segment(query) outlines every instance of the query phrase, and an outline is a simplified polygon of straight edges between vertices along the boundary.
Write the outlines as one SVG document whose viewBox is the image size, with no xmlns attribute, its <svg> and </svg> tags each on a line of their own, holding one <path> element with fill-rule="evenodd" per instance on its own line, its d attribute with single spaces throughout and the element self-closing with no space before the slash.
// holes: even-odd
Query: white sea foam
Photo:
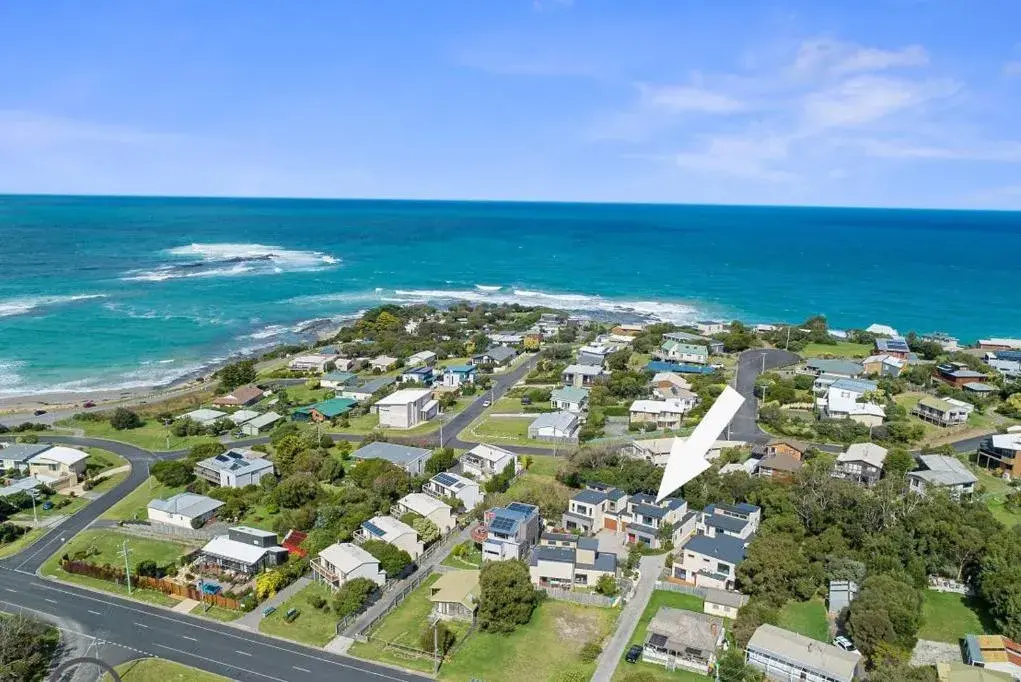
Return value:
<svg viewBox="0 0 1021 682">
<path fill-rule="evenodd" d="M 499 285 L 492 285 L 474 284 L 475 288 L 481 291 L 486 292 L 495 292 L 500 291 L 503 287 Z"/>
<path fill-rule="evenodd" d="M 0 301 L 0 317 L 12 316 L 25 314 L 39 308 L 65 304 L 94 299 L 105 298 L 106 294 L 77 294 L 75 295 L 66 295 L 44 296 L 17 298 Z"/>
<path fill-rule="evenodd" d="M 252 243 L 194 243 L 165 250 L 176 261 L 148 270 L 135 270 L 124 273 L 121 279 L 131 281 L 159 282 L 184 278 L 231 277 L 238 276 L 276 274 L 324 269 L 337 265 L 340 261 L 334 256 L 318 251 L 296 250 L 275 246 Z"/>
</svg>

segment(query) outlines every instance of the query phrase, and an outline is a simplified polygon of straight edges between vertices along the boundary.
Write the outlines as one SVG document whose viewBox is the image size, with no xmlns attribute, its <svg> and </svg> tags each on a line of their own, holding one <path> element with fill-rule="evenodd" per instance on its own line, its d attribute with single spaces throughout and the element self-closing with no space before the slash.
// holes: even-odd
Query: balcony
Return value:
<svg viewBox="0 0 1021 682">
<path fill-rule="evenodd" d="M 310 562 L 310 566 L 315 573 L 327 582 L 331 584 L 337 584 L 340 578 L 331 565 L 327 563 L 319 557 L 315 557 Z"/>
</svg>

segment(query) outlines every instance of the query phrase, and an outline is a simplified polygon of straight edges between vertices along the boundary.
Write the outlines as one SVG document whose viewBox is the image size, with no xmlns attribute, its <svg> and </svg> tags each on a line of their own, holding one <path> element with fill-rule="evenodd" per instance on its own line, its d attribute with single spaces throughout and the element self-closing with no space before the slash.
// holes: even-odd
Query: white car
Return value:
<svg viewBox="0 0 1021 682">
<path fill-rule="evenodd" d="M 485 400 L 484 402 L 483 400 L 483 407 L 486 408 L 490 407 L 491 406 L 491 402 L 489 400 Z"/>
<path fill-rule="evenodd" d="M 858 652 L 851 640 L 845 636 L 841 635 L 835 638 L 832 643 L 833 645 L 837 646 L 846 651 L 853 652 Z"/>
</svg>

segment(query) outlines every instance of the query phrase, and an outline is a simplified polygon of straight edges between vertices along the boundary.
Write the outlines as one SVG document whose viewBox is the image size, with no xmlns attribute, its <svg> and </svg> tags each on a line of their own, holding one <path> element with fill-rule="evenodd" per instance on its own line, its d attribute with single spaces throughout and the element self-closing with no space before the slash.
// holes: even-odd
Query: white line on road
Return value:
<svg viewBox="0 0 1021 682">
<path fill-rule="evenodd" d="M 307 673 L 311 673 L 311 671 L 307 669 L 297 666 L 292 666 L 292 668 L 301 672 Z"/>
<path fill-rule="evenodd" d="M 236 650 L 236 653 L 246 656 L 252 656 L 252 654 L 250 653 L 238 650 Z"/>
<path fill-rule="evenodd" d="M 144 624 L 135 622 L 135 623 L 132 624 L 136 626 L 136 627 L 140 627 L 142 628 L 149 629 L 149 626 Z"/>
<path fill-rule="evenodd" d="M 46 598 L 44 598 L 44 601 L 54 604 L 57 604 L 58 602 L 54 600 Z"/>
<path fill-rule="evenodd" d="M 183 638 L 190 641 L 198 641 L 196 638 L 188 636 L 182 635 L 182 639 Z"/>
<path fill-rule="evenodd" d="M 17 591 L 9 588 L 3 588 L 8 592 L 17 594 Z"/>
<path fill-rule="evenodd" d="M 102 616 L 103 614 L 100 612 L 92 610 L 88 610 L 89 613 L 96 615 Z"/>
<path fill-rule="evenodd" d="M 230 668 L 279 682 L 288 682 L 288 681 L 255 671 L 246 669 L 232 665 L 228 666 L 221 661 L 206 657 L 190 652 L 177 649 L 160 644 L 155 644 L 155 646 L 164 649 L 210 662 L 221 666 Z"/>
</svg>

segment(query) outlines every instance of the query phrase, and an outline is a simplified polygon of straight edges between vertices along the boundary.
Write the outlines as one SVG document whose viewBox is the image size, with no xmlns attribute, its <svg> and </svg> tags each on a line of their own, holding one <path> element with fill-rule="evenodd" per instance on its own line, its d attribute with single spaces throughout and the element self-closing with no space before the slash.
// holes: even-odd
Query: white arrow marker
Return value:
<svg viewBox="0 0 1021 682">
<path fill-rule="evenodd" d="M 709 468 L 710 464 L 705 457 L 709 450 L 735 415 L 744 401 L 744 397 L 728 385 L 687 439 L 675 438 L 664 472 L 657 498 L 658 502 L 669 496 Z"/>
</svg>

